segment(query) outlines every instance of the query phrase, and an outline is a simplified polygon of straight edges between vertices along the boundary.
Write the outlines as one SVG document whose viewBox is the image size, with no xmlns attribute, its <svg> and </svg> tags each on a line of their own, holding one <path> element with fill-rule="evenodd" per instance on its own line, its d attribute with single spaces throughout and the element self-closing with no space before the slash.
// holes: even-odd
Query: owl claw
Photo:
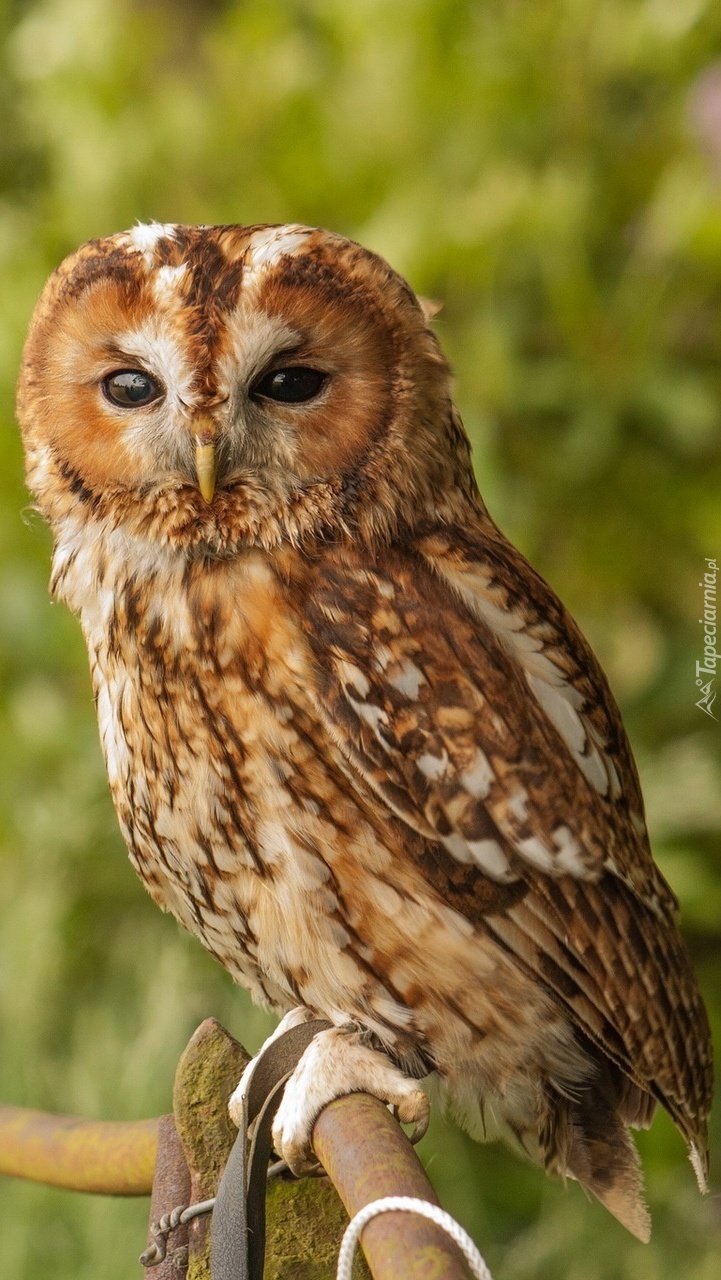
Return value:
<svg viewBox="0 0 721 1280">
<path fill-rule="evenodd" d="M 415 1088 L 410 1097 L 410 1106 L 405 1104 L 393 1106 L 394 1113 L 399 1123 L 413 1125 L 411 1132 L 407 1136 L 409 1141 L 413 1146 L 420 1142 L 427 1132 L 430 1118 L 430 1108 L 427 1096 L 422 1090 Z M 425 1107 L 416 1105 L 416 1097 L 419 1093 L 425 1101 Z"/>
<path fill-rule="evenodd" d="M 287 1085 L 273 1125 L 273 1143 L 278 1154 L 296 1175 L 317 1171 L 318 1163 L 312 1148 L 312 1135 L 315 1122 L 326 1105 L 336 1098 L 352 1092 L 366 1092 L 393 1107 L 400 1122 L 414 1125 L 411 1141 L 418 1142 L 428 1128 L 429 1102 L 416 1080 L 409 1078 L 382 1053 L 361 1042 L 361 1033 L 353 1029 L 333 1027 L 319 1033 L 303 1054 Z"/>
</svg>

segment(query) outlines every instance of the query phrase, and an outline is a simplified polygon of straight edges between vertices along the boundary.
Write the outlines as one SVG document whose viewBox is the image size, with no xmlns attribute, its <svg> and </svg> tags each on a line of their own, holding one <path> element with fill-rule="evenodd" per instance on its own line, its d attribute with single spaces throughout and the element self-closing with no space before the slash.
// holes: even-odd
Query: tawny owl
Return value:
<svg viewBox="0 0 721 1280">
<path fill-rule="evenodd" d="M 109 782 L 133 865 L 158 904 L 176 916 L 257 999 L 284 1013 L 296 1007 L 333 1022 L 304 1055 L 279 1112 L 275 1142 L 296 1170 L 305 1164 L 314 1120 L 325 1100 L 350 1088 L 369 1088 L 423 1126 L 427 1105 L 416 1079 L 436 1072 L 456 1114 L 477 1137 L 505 1136 L 550 1169 L 577 1178 L 641 1239 L 650 1231 L 637 1156 L 627 1126 L 647 1126 L 659 1101 L 685 1137 L 700 1185 L 705 1186 L 711 1069 L 708 1021 L 676 924 L 676 902 L 650 855 L 636 771 L 612 695 L 587 643 L 552 591 L 495 527 L 476 489 L 464 430 L 452 403 L 447 364 L 413 291 L 380 258 L 340 236 L 300 226 L 198 227 L 152 224 L 87 244 L 58 268 L 40 298 L 26 348 L 18 398 L 31 488 L 55 536 L 52 590 L 78 614 L 86 637 Z"/>
</svg>

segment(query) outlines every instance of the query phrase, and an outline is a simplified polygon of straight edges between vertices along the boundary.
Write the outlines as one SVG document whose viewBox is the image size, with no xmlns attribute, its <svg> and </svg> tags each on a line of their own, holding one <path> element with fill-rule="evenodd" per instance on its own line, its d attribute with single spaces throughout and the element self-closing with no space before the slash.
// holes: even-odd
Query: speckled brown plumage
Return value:
<svg viewBox="0 0 721 1280">
<path fill-rule="evenodd" d="M 575 1176 L 639 1237 L 649 1233 L 638 1162 L 626 1127 L 647 1125 L 660 1101 L 688 1141 L 699 1182 L 704 1182 L 712 1063 L 705 1011 L 676 924 L 676 903 L 651 858 L 635 768 L 612 695 L 587 644 L 553 592 L 495 528 L 476 490 L 463 428 L 451 403 L 447 367 L 421 305 L 384 262 L 343 238 L 301 227 L 183 227 L 151 225 L 86 245 L 59 267 L 40 299 L 26 349 L 18 399 L 31 487 L 55 534 L 53 589 L 79 616 L 86 636 L 110 785 L 132 862 L 160 907 L 173 912 L 256 998 L 283 1012 L 296 1005 L 366 1033 L 415 1074 L 436 1070 L 460 1119 L 479 1137 L 503 1133 L 552 1170 Z M 267 377 L 288 369 L 314 371 L 322 384 L 301 402 L 272 398 Z M 107 388 L 119 369 L 149 377 L 157 393 L 144 404 L 116 404 Z M 218 460 L 213 493 L 199 492 L 200 446 Z"/>
</svg>

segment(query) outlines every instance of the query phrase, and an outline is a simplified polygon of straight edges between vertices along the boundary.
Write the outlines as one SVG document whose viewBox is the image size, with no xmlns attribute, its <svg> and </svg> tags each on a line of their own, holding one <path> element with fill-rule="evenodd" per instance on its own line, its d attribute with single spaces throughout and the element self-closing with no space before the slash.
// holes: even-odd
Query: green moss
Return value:
<svg viewBox="0 0 721 1280">
<path fill-rule="evenodd" d="M 265 1280 L 331 1280 L 335 1277 L 338 1253 L 343 1232 L 348 1223 L 348 1217 L 334 1189 L 327 1179 L 308 1179 L 297 1181 L 274 1181 L 269 1188 L 267 1207 L 268 1215 L 268 1235 Z M 357 1249 L 353 1274 L 356 1280 L 364 1280 L 369 1274 L 360 1249 Z"/>
</svg>

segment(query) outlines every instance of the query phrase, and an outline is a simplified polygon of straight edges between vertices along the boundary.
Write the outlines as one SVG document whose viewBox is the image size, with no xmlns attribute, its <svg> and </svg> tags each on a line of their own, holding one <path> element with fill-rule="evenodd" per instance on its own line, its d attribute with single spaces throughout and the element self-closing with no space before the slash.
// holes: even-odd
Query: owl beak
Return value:
<svg viewBox="0 0 721 1280">
<path fill-rule="evenodd" d="M 216 447 L 214 441 L 216 426 L 215 422 L 209 418 L 201 418 L 196 421 L 195 444 L 195 466 L 198 486 L 202 496 L 207 503 L 211 503 L 215 492 L 217 466 L 216 459 Z"/>
</svg>

